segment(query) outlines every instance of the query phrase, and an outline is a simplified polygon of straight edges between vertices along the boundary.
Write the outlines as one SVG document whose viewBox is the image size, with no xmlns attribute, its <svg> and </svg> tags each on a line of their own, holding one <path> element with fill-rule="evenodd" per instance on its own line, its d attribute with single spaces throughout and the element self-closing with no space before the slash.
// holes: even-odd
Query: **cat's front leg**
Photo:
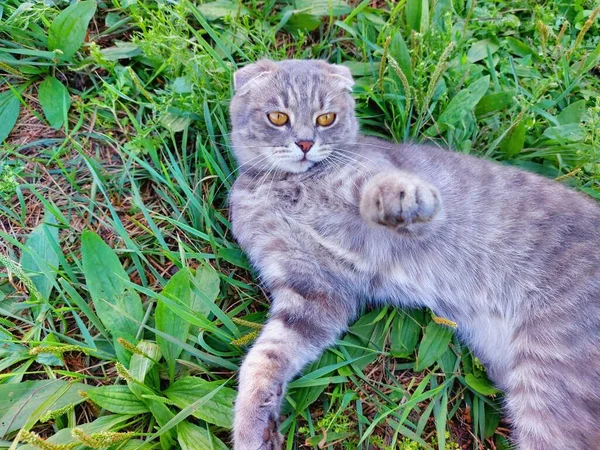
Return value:
<svg viewBox="0 0 600 450">
<path fill-rule="evenodd" d="M 415 175 L 398 170 L 380 173 L 376 175 L 366 183 L 361 193 L 360 210 L 361 216 L 369 222 L 397 229 L 402 229 L 411 224 L 429 222 L 437 215 L 441 208 L 441 197 L 437 188 Z"/>
<path fill-rule="evenodd" d="M 307 298 L 290 289 L 283 288 L 273 293 L 274 301 L 271 317 L 246 357 L 240 370 L 238 394 L 235 404 L 234 435 L 234 450 L 280 450 L 284 441 L 278 430 L 280 405 L 288 382 L 304 365 L 318 357 L 324 348 L 332 344 L 340 333 L 346 328 L 349 315 L 339 310 L 330 309 L 335 307 L 335 301 L 323 303 L 324 298 Z"/>
</svg>

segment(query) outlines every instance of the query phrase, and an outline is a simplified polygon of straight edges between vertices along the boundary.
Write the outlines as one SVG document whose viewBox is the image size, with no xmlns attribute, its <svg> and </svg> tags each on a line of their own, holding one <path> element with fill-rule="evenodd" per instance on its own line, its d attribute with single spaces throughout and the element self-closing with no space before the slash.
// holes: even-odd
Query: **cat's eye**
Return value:
<svg viewBox="0 0 600 450">
<path fill-rule="evenodd" d="M 282 126 L 289 122 L 289 116 L 281 112 L 272 112 L 267 115 L 270 122 L 274 125 L 278 126 Z"/>
<path fill-rule="evenodd" d="M 336 115 L 335 113 L 327 113 L 321 115 L 317 117 L 317 124 L 324 127 L 329 126 L 335 121 Z"/>
</svg>

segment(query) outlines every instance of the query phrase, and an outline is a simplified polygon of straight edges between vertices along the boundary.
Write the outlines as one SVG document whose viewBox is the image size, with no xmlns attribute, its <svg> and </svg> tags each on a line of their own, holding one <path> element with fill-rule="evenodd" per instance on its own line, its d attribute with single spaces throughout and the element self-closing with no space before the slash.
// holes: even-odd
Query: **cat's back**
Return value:
<svg viewBox="0 0 600 450">
<path fill-rule="evenodd" d="M 482 215 L 503 217 L 508 221 L 519 221 L 519 218 L 535 220 L 539 226 L 542 218 L 556 224 L 562 219 L 588 225 L 600 221 L 600 205 L 588 196 L 556 181 L 513 166 L 503 165 L 491 160 L 428 145 L 398 144 L 372 137 L 361 136 L 353 150 L 354 153 L 360 153 L 363 160 L 385 157 L 398 169 L 417 174 L 440 189 L 446 203 L 462 202 L 469 212 L 473 214 L 472 218 Z M 595 226 L 589 228 L 589 235 L 600 239 L 600 230 Z"/>
</svg>

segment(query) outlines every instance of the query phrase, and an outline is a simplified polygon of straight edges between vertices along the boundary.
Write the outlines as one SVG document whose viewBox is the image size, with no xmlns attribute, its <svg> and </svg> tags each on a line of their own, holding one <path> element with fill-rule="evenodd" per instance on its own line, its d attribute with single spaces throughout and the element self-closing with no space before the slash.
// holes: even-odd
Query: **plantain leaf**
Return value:
<svg viewBox="0 0 600 450">
<path fill-rule="evenodd" d="M 56 279 L 59 262 L 59 257 L 55 250 L 55 246 L 58 247 L 58 230 L 54 216 L 49 214 L 43 223 L 34 228 L 28 237 L 23 248 L 20 262 L 23 269 L 30 277 L 35 286 L 45 301 L 49 300 L 50 294 Z"/>
<path fill-rule="evenodd" d="M 209 2 L 198 5 L 198 9 L 208 21 L 212 21 L 224 18 L 225 17 L 235 17 L 248 14 L 248 10 L 240 3 L 229 0 L 218 0 L 213 2 Z"/>
<path fill-rule="evenodd" d="M 573 103 L 563 109 L 557 117 L 557 119 L 560 125 L 572 124 L 576 124 L 580 123 L 586 110 L 586 100 L 581 100 Z"/>
<path fill-rule="evenodd" d="M 499 48 L 499 46 L 496 39 L 485 39 L 476 42 L 472 45 L 467 54 L 467 60 L 472 63 L 482 60 L 487 57 L 488 53 L 488 48 L 490 54 L 494 54 Z"/>
<path fill-rule="evenodd" d="M 193 415 L 198 418 L 207 422 L 226 428 L 231 428 L 232 424 L 233 403 L 236 396 L 235 390 L 223 386 L 208 402 L 203 405 L 201 409 L 195 411 Z M 200 398 L 206 395 L 221 386 L 222 382 L 209 382 L 200 378 L 194 377 L 185 377 L 176 381 L 167 389 L 163 393 L 179 407 L 184 408 Z"/>
<path fill-rule="evenodd" d="M 475 110 L 475 115 L 480 118 L 504 109 L 510 106 L 514 103 L 514 97 L 515 93 L 514 89 L 509 91 L 500 92 L 484 95 L 477 104 Z"/>
<path fill-rule="evenodd" d="M 67 88 L 58 80 L 55 77 L 49 76 L 39 85 L 38 98 L 45 116 L 51 127 L 56 129 L 60 128 L 63 124 L 71 105 L 71 99 Z"/>
<path fill-rule="evenodd" d="M 84 431 L 87 435 L 108 431 L 117 431 L 128 426 L 130 421 L 134 418 L 130 415 L 125 415 L 117 414 L 115 415 L 109 415 L 101 417 L 89 423 L 78 424 L 77 427 Z M 75 448 L 79 450 L 84 448 L 76 438 L 72 434 L 72 428 L 63 428 L 48 438 L 47 442 L 51 444 L 62 445 L 66 446 L 74 443 L 78 444 Z M 32 445 L 22 445 L 17 448 L 20 450 L 39 450 L 40 447 Z M 143 446 L 138 448 L 141 450 L 147 448 Z M 53 447 L 48 446 L 48 448 L 57 448 Z M 126 446 L 123 448 L 132 448 Z"/>
<path fill-rule="evenodd" d="M 142 414 L 150 411 L 148 407 L 132 393 L 127 385 L 110 385 L 108 386 L 102 386 L 92 389 L 87 392 L 88 398 L 102 408 L 114 413 L 125 414 Z"/>
<path fill-rule="evenodd" d="M 399 310 L 392 324 L 391 345 L 391 353 L 394 357 L 403 358 L 410 356 L 414 353 L 422 328 L 420 323 L 423 319 L 423 311 L 419 310 L 409 312 Z"/>
<path fill-rule="evenodd" d="M 385 320 L 381 310 L 373 310 L 360 318 L 350 327 L 347 334 L 341 342 L 348 343 L 347 351 L 351 358 L 362 357 L 352 365 L 362 370 L 369 364 L 375 360 L 383 349 L 385 338 Z M 339 374 L 345 376 L 349 376 L 353 374 L 352 368 L 345 366 L 339 369 Z"/>
<path fill-rule="evenodd" d="M 489 87 L 490 76 L 484 76 L 471 84 L 470 86 L 460 91 L 450 102 L 438 119 L 438 131 L 441 132 L 457 125 L 469 112 L 473 111 L 475 107 L 487 91 Z"/>
<path fill-rule="evenodd" d="M 408 27 L 410 31 L 423 32 L 427 30 L 429 23 L 429 0 L 406 0 L 406 19 Z"/>
<path fill-rule="evenodd" d="M 84 231 L 82 237 L 82 245 L 81 249 L 84 273 L 88 289 L 98 316 L 105 327 L 115 339 L 121 337 L 133 343 L 139 327 L 144 315 L 141 300 L 137 292 L 127 289 L 126 280 L 130 279 L 112 249 L 96 234 L 90 231 Z M 120 361 L 126 362 L 129 358 L 118 343 L 115 347 Z"/>
<path fill-rule="evenodd" d="M 544 130 L 543 136 L 548 139 L 562 143 L 567 142 L 578 142 L 582 141 L 586 138 L 586 134 L 585 130 L 581 127 L 579 123 L 567 123 L 567 124 L 549 127 Z"/>
<path fill-rule="evenodd" d="M 412 85 L 412 64 L 409 50 L 400 32 L 396 31 L 389 45 L 389 53 L 397 62 L 400 68 L 404 74 L 409 84 Z M 394 72 L 390 71 L 396 76 Z"/>
<path fill-rule="evenodd" d="M 84 41 L 89 23 L 96 10 L 96 1 L 80 1 L 69 6 L 58 15 L 51 24 L 48 31 L 48 49 L 52 51 L 56 50 L 60 50 L 62 59 L 70 59 L 79 49 Z"/>
<path fill-rule="evenodd" d="M 21 104 L 18 98 L 13 91 L 9 90 L 0 93 L 0 143 L 6 139 L 14 127 L 18 118 Z"/>
<path fill-rule="evenodd" d="M 185 421 L 178 424 L 177 429 L 178 440 L 181 450 L 195 450 L 199 449 L 214 450 L 227 450 L 228 448 L 223 442 L 214 436 L 207 430 L 191 423 Z"/>
<path fill-rule="evenodd" d="M 502 152 L 509 158 L 513 158 L 520 153 L 524 146 L 526 130 L 524 121 L 522 119 L 518 124 L 513 127 L 502 140 L 499 147 Z"/>
<path fill-rule="evenodd" d="M 59 409 L 71 404 L 77 404 L 83 402 L 84 398 L 79 395 L 77 391 L 87 391 L 92 387 L 79 383 L 72 383 L 62 380 L 36 380 L 21 382 L 17 384 L 6 384 L 0 385 L 0 438 L 13 431 L 22 428 L 28 424 L 32 425 L 40 419 L 45 413 Z"/>
<path fill-rule="evenodd" d="M 476 377 L 474 374 L 470 373 L 465 376 L 465 380 L 468 386 L 477 392 L 484 395 L 489 396 L 498 394 L 500 391 L 494 387 L 490 381 L 484 374 L 480 377 Z"/>
<path fill-rule="evenodd" d="M 190 323 L 172 311 L 162 300 L 158 300 L 155 313 L 155 324 L 157 329 L 165 333 L 182 342 L 186 342 L 190 327 Z M 191 307 L 191 298 L 190 275 L 189 270 L 185 268 L 176 273 L 169 281 L 162 292 L 162 295 L 171 299 L 176 302 L 180 302 L 186 306 Z M 174 342 L 168 340 L 159 335 L 156 340 L 164 357 L 168 364 L 170 380 L 174 380 L 176 360 L 184 349 L 181 346 Z"/>
<path fill-rule="evenodd" d="M 425 330 L 424 336 L 419 346 L 417 360 L 415 366 L 415 371 L 421 371 L 430 366 L 438 360 L 448 348 L 450 342 L 454 331 L 450 328 L 430 321 Z"/>
</svg>

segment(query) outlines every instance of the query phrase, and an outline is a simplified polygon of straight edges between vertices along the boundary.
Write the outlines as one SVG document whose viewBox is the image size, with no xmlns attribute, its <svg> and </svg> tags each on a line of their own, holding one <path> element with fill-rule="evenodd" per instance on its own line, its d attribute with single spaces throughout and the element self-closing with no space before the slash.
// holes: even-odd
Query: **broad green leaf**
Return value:
<svg viewBox="0 0 600 450">
<path fill-rule="evenodd" d="M 45 413 L 59 409 L 68 405 L 81 403 L 85 400 L 77 392 L 86 391 L 92 387 L 79 383 L 72 383 L 62 380 L 38 380 L 34 381 L 26 381 L 16 384 L 6 384 L 0 385 L 0 438 L 13 431 L 22 428 L 27 424 L 32 425 L 40 419 Z"/>
<path fill-rule="evenodd" d="M 59 262 L 59 257 L 53 246 L 58 246 L 58 229 L 56 226 L 56 220 L 53 215 L 47 214 L 45 221 L 36 227 L 34 229 L 28 237 L 22 249 L 22 253 L 20 262 L 22 269 L 26 272 L 45 301 L 49 300 L 50 294 L 56 279 Z"/>
<path fill-rule="evenodd" d="M 430 366 L 438 360 L 448 348 L 454 331 L 450 328 L 431 321 L 427 326 L 422 340 L 419 346 L 417 360 L 415 366 L 415 371 L 421 371 Z"/>
<path fill-rule="evenodd" d="M 398 311 L 392 324 L 391 345 L 391 353 L 394 357 L 405 358 L 413 354 L 415 350 L 422 329 L 420 323 L 415 317 L 420 315 L 422 321 L 423 312 L 419 310 L 410 312 Z"/>
<path fill-rule="evenodd" d="M 219 0 L 213 2 L 203 3 L 197 7 L 207 20 L 212 21 L 229 16 L 234 17 L 248 14 L 248 10 L 240 2 L 228 0 Z"/>
<path fill-rule="evenodd" d="M 240 249 L 236 248 L 231 248 L 221 247 L 218 251 L 218 256 L 222 259 L 234 265 L 248 270 L 250 269 L 250 265 L 246 256 Z"/>
<path fill-rule="evenodd" d="M 385 328 L 385 321 L 381 315 L 382 310 L 374 310 L 359 318 L 349 329 L 342 342 L 350 344 L 346 349 L 351 358 L 363 357 L 352 365 L 361 370 L 376 359 L 379 354 L 383 349 L 385 337 L 384 326 Z M 339 369 L 339 375 L 349 376 L 353 374 L 352 367 L 344 366 Z"/>
<path fill-rule="evenodd" d="M 51 24 L 48 31 L 48 49 L 52 51 L 55 50 L 61 50 L 63 59 L 70 59 L 79 49 L 84 42 L 89 23 L 96 10 L 96 1 L 91 0 L 89 1 L 82 1 L 71 5 L 61 12 L 54 20 Z"/>
<path fill-rule="evenodd" d="M 160 121 L 161 125 L 173 132 L 181 132 L 189 126 L 191 122 L 191 116 L 184 114 L 180 114 L 176 112 L 172 111 L 168 111 L 161 117 Z"/>
<path fill-rule="evenodd" d="M 160 298 L 157 303 L 155 314 L 155 325 L 158 330 L 166 333 L 178 340 L 182 342 L 186 342 L 190 328 L 190 323 L 172 311 Z M 169 281 L 162 292 L 163 295 L 186 306 L 191 307 L 191 299 L 190 274 L 188 269 L 184 268 L 175 274 Z M 168 365 L 170 380 L 174 380 L 176 360 L 184 349 L 181 346 L 174 342 L 169 341 L 159 335 L 156 340 Z"/>
<path fill-rule="evenodd" d="M 429 23 L 429 0 L 406 0 L 406 19 L 409 30 L 413 30 L 417 32 L 424 32 L 427 30 Z"/>
<path fill-rule="evenodd" d="M 231 428 L 232 424 L 233 404 L 236 394 L 235 390 L 223 386 L 213 397 L 198 410 L 193 413 L 194 416 L 207 422 L 226 428 Z M 176 381 L 167 389 L 163 392 L 165 396 L 171 400 L 180 408 L 184 408 L 200 398 L 221 386 L 222 382 L 209 382 L 197 377 L 185 377 Z"/>
<path fill-rule="evenodd" d="M 439 130 L 443 131 L 458 124 L 469 112 L 473 111 L 475 107 L 489 88 L 490 76 L 485 76 L 472 83 L 470 86 L 462 90 L 455 96 L 452 99 L 446 108 L 438 118 Z"/>
<path fill-rule="evenodd" d="M 336 447 L 333 445 L 341 442 L 345 442 L 350 440 L 356 434 L 352 431 L 339 433 L 333 431 L 319 430 L 319 433 L 306 439 L 304 443 L 305 447 L 306 446 L 321 448 L 326 448 L 331 446 Z"/>
<path fill-rule="evenodd" d="M 389 53 L 398 64 L 410 85 L 412 85 L 412 64 L 409 50 L 400 32 L 396 30 L 388 48 Z"/>
<path fill-rule="evenodd" d="M 284 12 L 291 15 L 285 24 L 284 28 L 289 31 L 294 31 L 303 30 L 312 31 L 319 27 L 321 23 L 321 17 L 326 16 L 330 16 L 337 17 L 341 15 L 349 13 L 352 9 L 344 0 L 318 0 L 314 1 L 308 0 L 295 0 L 295 10 L 288 9 Z"/>
<path fill-rule="evenodd" d="M 508 159 L 514 158 L 516 156 L 520 153 L 524 146 L 526 131 L 525 127 L 525 123 L 522 119 L 518 124 L 513 127 L 502 140 L 499 147 L 501 151 L 505 154 Z"/>
<path fill-rule="evenodd" d="M 18 343 L 18 339 L 9 332 L 0 326 L 0 359 L 6 358 L 12 355 L 17 354 L 28 357 L 28 348 L 23 345 Z"/>
<path fill-rule="evenodd" d="M 152 342 L 142 340 L 136 346 L 140 353 L 134 353 L 131 358 L 129 368 L 129 372 L 135 379 L 141 383 L 144 383 L 146 376 L 161 357 L 160 349 L 158 345 Z"/>
<path fill-rule="evenodd" d="M 583 73 L 587 72 L 593 68 L 596 65 L 600 58 L 600 43 L 598 43 L 598 44 L 594 50 L 587 57 L 581 68 L 579 69 L 579 73 Z"/>
<path fill-rule="evenodd" d="M 476 377 L 474 374 L 470 373 L 465 376 L 465 380 L 467 385 L 479 393 L 487 396 L 491 396 L 500 393 L 498 389 L 497 390 L 486 376 Z"/>
<path fill-rule="evenodd" d="M 114 414 L 101 417 L 89 423 L 83 423 L 76 426 L 83 430 L 86 434 L 90 434 L 108 431 L 118 431 L 128 426 L 133 417 L 129 415 Z M 50 444 L 66 445 L 79 441 L 72 436 L 72 428 L 65 428 L 58 431 L 47 439 Z M 20 450 L 39 450 L 39 447 L 31 445 L 24 445 L 17 448 Z M 78 446 L 74 449 L 81 450 L 85 447 Z M 140 449 L 144 449 L 146 447 L 140 447 Z M 131 448 L 126 446 L 125 448 Z"/>
<path fill-rule="evenodd" d="M 544 130 L 543 136 L 548 139 L 560 142 L 579 142 L 584 140 L 586 136 L 585 130 L 581 127 L 579 123 L 568 123 L 568 124 L 550 127 Z"/>
<path fill-rule="evenodd" d="M 513 37 L 507 37 L 506 40 L 510 53 L 522 57 L 528 56 L 532 56 L 534 60 L 539 60 L 539 56 L 532 47 Z"/>
<path fill-rule="evenodd" d="M 200 449 L 207 450 L 226 450 L 229 448 L 220 440 L 213 435 L 207 430 L 191 423 L 185 421 L 180 423 L 177 427 L 178 442 L 180 446 L 181 450 L 196 450 Z"/>
<path fill-rule="evenodd" d="M 141 48 L 137 45 L 133 43 L 127 42 L 116 42 L 115 46 L 105 48 L 101 50 L 102 57 L 108 61 L 116 61 L 120 59 L 125 59 L 134 57 L 140 55 L 142 52 Z"/>
<path fill-rule="evenodd" d="M 562 110 L 557 117 L 557 119 L 560 125 L 573 124 L 579 124 L 581 121 L 586 111 L 586 100 L 580 100 L 571 104 Z"/>
<path fill-rule="evenodd" d="M 43 352 L 36 355 L 35 361 L 39 364 L 50 366 L 64 366 L 64 359 L 62 355 L 49 352 Z M 52 334 L 48 334 L 42 341 L 41 347 L 48 346 L 52 346 L 58 344 L 58 339 Z"/>
<path fill-rule="evenodd" d="M 305 386 L 315 379 L 319 379 L 319 377 L 311 378 L 316 371 L 332 369 L 326 373 L 330 373 L 339 367 L 337 355 L 332 351 L 325 351 L 319 359 L 304 369 L 303 372 L 307 374 L 299 379 L 294 381 L 289 385 L 289 389 L 294 389 L 294 398 L 296 401 L 296 411 L 303 410 L 316 401 L 328 386 L 323 384 L 312 386 Z M 298 383 L 301 387 L 304 383 L 305 387 L 295 388 Z"/>
<path fill-rule="evenodd" d="M 334 18 L 351 12 L 352 8 L 343 0 L 296 0 L 295 3 L 296 8 L 304 13 L 319 17 L 332 15 Z"/>
<path fill-rule="evenodd" d="M 195 294 L 192 295 L 190 307 L 204 317 L 208 317 L 212 309 L 207 304 L 207 302 L 214 303 L 220 291 L 220 281 L 219 276 L 215 270 L 208 266 L 201 266 L 196 269 L 196 272 L 194 278 L 194 284 L 201 289 L 203 296 Z"/>
<path fill-rule="evenodd" d="M 56 129 L 60 128 L 63 124 L 71 105 L 71 99 L 67 88 L 58 80 L 55 77 L 49 76 L 39 85 L 38 98 L 45 116 L 51 127 Z"/>
<path fill-rule="evenodd" d="M 12 90 L 7 90 L 0 93 L 0 143 L 2 143 L 9 135 L 16 123 L 20 110 L 20 103 L 19 99 Z"/>
<path fill-rule="evenodd" d="M 91 389 L 87 392 L 88 398 L 102 408 L 114 413 L 127 414 L 141 414 L 150 412 L 149 408 L 131 392 L 127 385 L 110 385 L 108 386 L 102 386 Z"/>
<path fill-rule="evenodd" d="M 84 273 L 88 289 L 98 316 L 107 330 L 116 338 L 122 337 L 133 343 L 144 314 L 140 297 L 135 291 L 127 288 L 126 281 L 130 279 L 112 249 L 96 234 L 90 231 L 84 231 L 82 237 L 82 244 L 81 248 Z M 120 360 L 126 359 L 121 346 L 117 344 L 115 347 Z"/>
<path fill-rule="evenodd" d="M 475 115 L 479 118 L 502 110 L 514 104 L 515 90 L 511 90 L 509 91 L 505 91 L 484 95 L 477 104 L 475 110 Z"/>
<path fill-rule="evenodd" d="M 144 354 L 135 353 L 132 355 L 129 367 L 129 373 L 135 380 L 127 380 L 127 385 L 130 391 L 141 401 L 146 405 L 160 426 L 164 426 L 176 415 L 162 402 L 154 398 L 160 394 L 150 387 L 146 377 L 156 363 L 161 357 L 158 345 L 147 341 L 141 341 L 136 347 Z M 171 429 L 160 436 L 161 445 L 171 448 L 174 444 L 175 438 L 175 430 Z"/>
<path fill-rule="evenodd" d="M 302 31 L 312 31 L 318 28 L 321 23 L 321 19 L 320 17 L 305 13 L 293 13 L 283 28 L 287 31 L 291 32 Z"/>
<path fill-rule="evenodd" d="M 484 433 L 483 437 L 486 438 L 493 436 L 500 423 L 501 415 L 499 408 L 495 408 L 491 405 L 485 404 L 484 409 L 485 422 Z"/>
<path fill-rule="evenodd" d="M 488 48 L 490 54 L 494 54 L 499 48 L 498 44 L 495 40 L 489 39 L 485 39 L 476 42 L 472 45 L 467 54 L 467 60 L 472 63 L 482 60 L 488 56 Z"/>
</svg>

